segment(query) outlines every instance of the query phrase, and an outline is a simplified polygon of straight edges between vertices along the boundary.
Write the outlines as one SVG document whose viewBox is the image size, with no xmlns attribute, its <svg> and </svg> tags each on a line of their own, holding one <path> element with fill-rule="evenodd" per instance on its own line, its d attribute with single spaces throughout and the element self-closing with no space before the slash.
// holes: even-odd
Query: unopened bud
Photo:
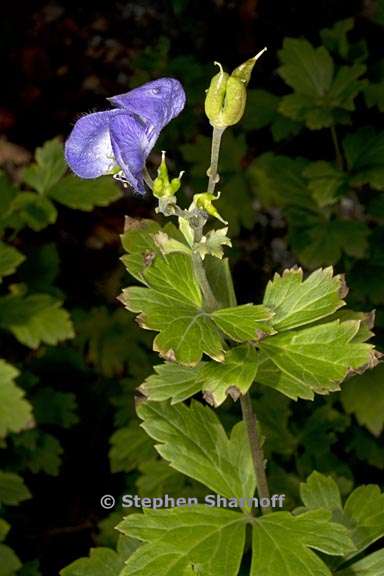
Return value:
<svg viewBox="0 0 384 576">
<path fill-rule="evenodd" d="M 195 194 L 193 197 L 193 204 L 199 209 L 204 211 L 208 214 L 216 218 L 225 224 L 227 223 L 221 216 L 215 207 L 212 203 L 214 200 L 218 200 L 220 197 L 220 192 L 216 195 L 206 192 L 208 193 Z"/>
<path fill-rule="evenodd" d="M 156 178 L 153 183 L 153 194 L 158 198 L 170 197 L 174 196 L 176 192 L 180 189 L 181 183 L 181 178 L 184 172 L 180 172 L 178 178 L 173 178 L 170 182 L 169 179 L 168 170 L 165 159 L 165 153 L 166 152 L 162 151 L 162 159 L 158 169 L 158 174 Z"/>
</svg>

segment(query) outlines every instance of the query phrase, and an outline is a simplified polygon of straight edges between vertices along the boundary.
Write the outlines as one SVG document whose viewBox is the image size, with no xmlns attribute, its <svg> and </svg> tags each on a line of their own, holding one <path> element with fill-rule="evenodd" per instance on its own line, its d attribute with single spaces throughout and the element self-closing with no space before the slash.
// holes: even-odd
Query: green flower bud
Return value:
<svg viewBox="0 0 384 576">
<path fill-rule="evenodd" d="M 223 129 L 237 123 L 243 115 L 246 103 L 246 87 L 250 79 L 252 71 L 256 61 L 266 49 L 264 49 L 254 57 L 248 60 L 233 71 L 231 75 L 223 71 L 221 64 L 214 62 L 221 70 L 212 78 L 211 83 L 206 95 L 205 106 L 205 112 L 212 126 Z"/>
<path fill-rule="evenodd" d="M 170 181 L 169 180 L 168 170 L 165 159 L 165 151 L 162 151 L 162 159 L 158 169 L 158 174 L 156 178 L 153 183 L 153 195 L 159 198 L 173 197 L 180 188 L 181 184 L 181 178 L 184 172 L 180 172 L 178 178 L 175 178 Z"/>
<path fill-rule="evenodd" d="M 221 216 L 217 210 L 213 205 L 212 202 L 220 198 L 220 192 L 216 195 L 207 192 L 207 193 L 194 194 L 193 199 L 193 204 L 199 209 L 204 211 L 208 214 L 216 218 L 225 224 L 227 223 Z"/>
</svg>

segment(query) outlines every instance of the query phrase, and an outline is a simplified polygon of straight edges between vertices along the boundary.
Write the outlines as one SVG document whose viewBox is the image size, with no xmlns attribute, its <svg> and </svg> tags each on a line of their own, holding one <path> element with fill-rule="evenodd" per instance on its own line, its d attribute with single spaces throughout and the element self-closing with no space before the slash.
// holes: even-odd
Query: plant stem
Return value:
<svg viewBox="0 0 384 576">
<path fill-rule="evenodd" d="M 240 397 L 243 419 L 246 425 L 252 457 L 256 477 L 259 499 L 270 499 L 270 493 L 265 468 L 265 463 L 264 454 L 257 428 L 257 420 L 252 406 L 252 402 L 249 393 L 244 394 L 246 395 Z M 263 515 L 264 514 L 271 512 L 271 507 L 261 507 Z"/>
<path fill-rule="evenodd" d="M 343 170 L 343 164 L 344 166 L 343 157 L 340 148 L 337 135 L 336 129 L 334 125 L 332 125 L 330 129 L 331 130 L 332 140 L 334 145 L 336 156 L 336 164 L 339 170 Z"/>
<path fill-rule="evenodd" d="M 216 185 L 219 180 L 218 167 L 219 154 L 220 150 L 221 140 L 225 128 L 220 128 L 214 127 L 213 130 L 211 150 L 211 161 L 210 166 L 207 173 L 209 177 L 208 187 L 207 192 L 213 194 Z"/>
</svg>

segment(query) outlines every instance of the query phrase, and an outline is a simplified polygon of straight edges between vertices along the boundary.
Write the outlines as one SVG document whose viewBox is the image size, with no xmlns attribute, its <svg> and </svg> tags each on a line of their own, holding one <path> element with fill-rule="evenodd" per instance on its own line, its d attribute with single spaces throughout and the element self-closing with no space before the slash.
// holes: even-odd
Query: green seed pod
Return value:
<svg viewBox="0 0 384 576">
<path fill-rule="evenodd" d="M 206 95 L 205 106 L 205 112 L 210 121 L 211 125 L 217 128 L 224 129 L 239 122 L 244 113 L 246 102 L 246 87 L 250 79 L 253 68 L 258 59 L 266 49 L 264 49 L 254 57 L 248 60 L 234 70 L 230 76 L 224 71 L 219 63 L 214 63 L 220 67 L 220 71 L 212 78 L 211 83 Z"/>
<path fill-rule="evenodd" d="M 268 48 L 265 48 L 262 50 L 252 58 L 248 60 L 239 66 L 232 72 L 231 76 L 237 78 L 246 86 L 247 86 L 250 80 L 253 69 L 256 62 L 260 57 Z"/>
<path fill-rule="evenodd" d="M 220 119 L 221 114 L 224 103 L 227 82 L 229 77 L 228 73 L 224 72 L 221 63 L 215 62 L 215 65 L 219 66 L 220 70 L 212 79 L 208 90 L 207 91 L 205 102 L 205 112 L 212 125 L 216 125 L 216 121 Z"/>
</svg>

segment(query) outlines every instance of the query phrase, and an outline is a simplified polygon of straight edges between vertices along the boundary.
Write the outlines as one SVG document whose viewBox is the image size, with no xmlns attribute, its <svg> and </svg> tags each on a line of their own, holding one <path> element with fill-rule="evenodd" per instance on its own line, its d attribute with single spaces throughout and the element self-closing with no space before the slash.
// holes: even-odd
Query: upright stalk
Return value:
<svg viewBox="0 0 384 576">
<path fill-rule="evenodd" d="M 218 163 L 220 150 L 221 140 L 225 128 L 220 128 L 214 127 L 213 130 L 212 142 L 211 151 L 211 161 L 210 166 L 207 173 L 209 177 L 208 187 L 207 192 L 213 194 L 216 184 L 219 180 L 218 167 Z"/>
<path fill-rule="evenodd" d="M 336 163 L 337 167 L 339 170 L 343 170 L 343 164 L 344 166 L 343 157 L 340 148 L 338 139 L 336 129 L 334 125 L 332 125 L 330 129 L 331 131 L 332 139 L 335 150 L 336 158 Z"/>
<path fill-rule="evenodd" d="M 264 454 L 257 428 L 257 420 L 253 408 L 251 398 L 249 393 L 244 394 L 246 395 L 240 397 L 243 419 L 246 425 L 253 463 L 256 478 L 259 500 L 271 498 L 265 469 L 265 461 Z M 271 512 L 270 506 L 261 506 L 263 515 L 264 514 Z"/>
<path fill-rule="evenodd" d="M 240 397 L 243 419 L 246 426 L 255 474 L 257 485 L 258 494 L 260 499 L 269 499 L 270 495 L 265 468 L 265 460 L 261 441 L 258 433 L 256 416 L 253 409 L 250 395 L 248 393 Z M 209 283 L 200 254 L 194 251 L 192 258 L 194 271 L 204 297 L 207 310 L 213 310 L 217 308 L 218 304 Z M 208 193 L 214 193 L 215 186 L 219 179 L 218 172 L 218 164 L 220 149 L 221 139 L 224 129 L 214 127 L 213 131 L 210 168 L 207 173 L 209 177 L 208 188 Z M 194 227 L 194 237 L 195 243 L 200 242 L 203 232 L 203 227 L 206 221 L 202 221 L 200 225 Z M 270 512 L 271 508 L 263 505 L 262 510 L 263 514 Z"/>
</svg>

